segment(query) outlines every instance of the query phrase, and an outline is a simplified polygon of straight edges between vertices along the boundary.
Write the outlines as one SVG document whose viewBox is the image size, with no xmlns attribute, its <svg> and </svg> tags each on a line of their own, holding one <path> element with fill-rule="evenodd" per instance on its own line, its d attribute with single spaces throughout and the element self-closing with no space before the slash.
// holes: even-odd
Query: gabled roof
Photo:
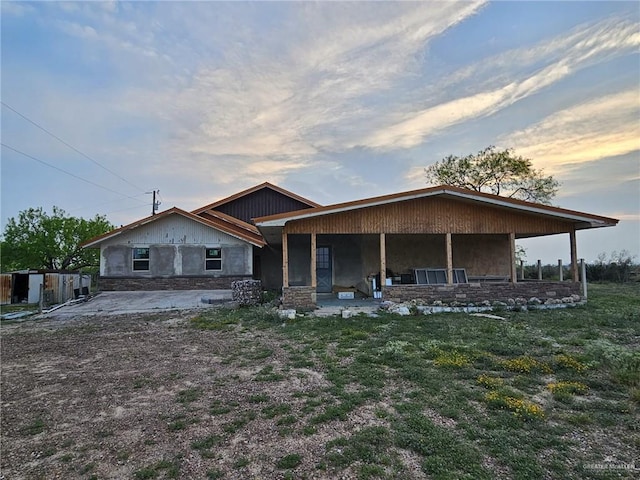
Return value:
<svg viewBox="0 0 640 480">
<path fill-rule="evenodd" d="M 227 197 L 210 204 L 204 206 L 190 212 L 197 215 L 206 211 L 214 209 L 238 199 L 263 189 L 267 188 L 305 204 L 312 208 L 321 206 L 320 205 L 312 201 L 287 190 L 267 182 L 260 184 Z"/>
<path fill-rule="evenodd" d="M 439 196 L 477 202 L 488 205 L 522 211 L 524 213 L 530 213 L 554 217 L 579 224 L 575 228 L 580 229 L 613 226 L 619 223 L 617 219 L 609 218 L 547 205 L 529 202 L 446 185 L 439 186 L 404 192 L 314 208 L 256 218 L 255 223 L 259 228 L 268 227 L 282 227 L 289 221 L 298 220 L 387 204 L 428 197 Z"/>
<path fill-rule="evenodd" d="M 229 220 L 223 215 L 206 218 L 202 217 L 175 207 L 160 213 L 147 217 L 122 227 L 118 228 L 99 236 L 93 238 L 82 243 L 80 247 L 87 248 L 94 248 L 104 241 L 111 239 L 121 234 L 172 215 L 179 215 L 208 227 L 216 229 L 256 246 L 261 247 L 265 246 L 265 241 L 255 227 L 237 219 Z"/>
</svg>

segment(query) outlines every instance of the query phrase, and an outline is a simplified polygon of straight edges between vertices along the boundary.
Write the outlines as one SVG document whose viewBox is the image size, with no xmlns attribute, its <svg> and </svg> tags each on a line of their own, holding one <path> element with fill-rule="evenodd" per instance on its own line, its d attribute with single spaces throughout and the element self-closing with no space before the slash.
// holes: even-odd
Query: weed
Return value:
<svg viewBox="0 0 640 480">
<path fill-rule="evenodd" d="M 434 365 L 441 367 L 448 367 L 459 368 L 469 366 L 471 362 L 468 356 L 463 354 L 456 351 L 447 351 L 439 354 L 434 360 Z"/>
<path fill-rule="evenodd" d="M 270 419 L 280 415 L 283 415 L 289 413 L 291 409 L 291 405 L 287 404 L 272 404 L 262 409 L 262 413 L 264 417 Z"/>
<path fill-rule="evenodd" d="M 259 371 L 256 375 L 255 380 L 259 381 L 268 382 L 273 382 L 282 380 L 286 377 L 284 375 L 273 372 L 274 368 L 272 365 L 268 365 Z"/>
<path fill-rule="evenodd" d="M 269 401 L 270 397 L 266 394 L 255 394 L 257 395 L 252 395 L 248 397 L 248 401 L 251 403 L 264 403 Z"/>
<path fill-rule="evenodd" d="M 185 429 L 187 427 L 187 423 L 184 419 L 180 419 L 169 423 L 167 427 L 169 431 L 173 432 Z"/>
<path fill-rule="evenodd" d="M 184 404 L 188 404 L 195 401 L 200 397 L 202 393 L 199 388 L 189 388 L 189 389 L 178 391 L 176 402 Z"/>
<path fill-rule="evenodd" d="M 566 354 L 560 354 L 555 356 L 556 368 L 563 369 L 561 368 L 569 369 L 573 370 L 579 373 L 584 373 L 588 367 L 583 363 L 571 356 Z"/>
<path fill-rule="evenodd" d="M 486 394 L 484 398 L 488 405 L 493 408 L 510 410 L 515 416 L 524 420 L 530 420 L 543 418 L 545 414 L 543 409 L 538 405 L 527 400 L 506 395 L 498 391 L 494 390 Z"/>
<path fill-rule="evenodd" d="M 477 383 L 482 386 L 489 389 L 496 389 L 502 387 L 504 384 L 504 380 L 498 377 L 494 377 L 484 374 L 477 377 Z"/>
<path fill-rule="evenodd" d="M 299 466 L 302 462 L 302 456 L 299 454 L 289 454 L 279 459 L 276 464 L 276 467 L 280 469 L 293 469 Z"/>
<path fill-rule="evenodd" d="M 218 445 L 222 442 L 222 438 L 216 435 L 211 435 L 196 441 L 192 442 L 191 446 L 195 449 L 200 451 L 209 450 L 214 446 Z"/>
<path fill-rule="evenodd" d="M 215 480 L 224 478 L 224 474 L 221 470 L 215 469 L 211 469 L 207 471 L 207 479 L 210 480 Z"/>
<path fill-rule="evenodd" d="M 209 411 L 210 415 L 220 415 L 228 413 L 232 411 L 232 407 L 237 407 L 239 403 L 235 402 L 224 402 L 220 400 L 214 400 L 211 404 Z"/>
<path fill-rule="evenodd" d="M 240 416 L 230 422 L 223 425 L 222 428 L 226 433 L 234 434 L 249 423 L 249 422 L 255 418 L 255 413 L 251 411 L 243 412 Z"/>
<path fill-rule="evenodd" d="M 548 374 L 552 373 L 551 368 L 545 363 L 537 360 L 529 356 L 522 356 L 517 358 L 505 360 L 501 362 L 504 368 L 509 371 L 521 373 L 525 373 L 538 372 Z"/>
<path fill-rule="evenodd" d="M 550 383 L 546 385 L 546 388 L 551 391 L 553 395 L 564 394 L 583 394 L 587 392 L 589 388 L 584 384 L 579 382 L 575 382 L 562 382 Z"/>
<path fill-rule="evenodd" d="M 95 469 L 95 465 L 94 463 L 90 463 L 85 465 L 80 469 L 80 473 L 82 474 L 86 474 L 94 470 Z"/>
<path fill-rule="evenodd" d="M 62 455 L 59 459 L 61 462 L 66 463 L 70 462 L 73 458 L 73 455 L 69 453 Z"/>
<path fill-rule="evenodd" d="M 235 469 L 240 469 L 245 467 L 249 465 L 250 463 L 249 459 L 245 457 L 240 457 L 234 462 L 233 467 Z"/>
<path fill-rule="evenodd" d="M 143 480 L 156 478 L 159 474 L 160 471 L 165 471 L 164 478 L 177 478 L 179 475 L 181 455 L 178 455 L 171 461 L 164 459 L 134 472 L 134 477 L 138 480 Z"/>
<path fill-rule="evenodd" d="M 281 417 L 276 423 L 276 425 L 280 426 L 287 425 L 291 425 L 297 423 L 298 419 L 295 416 L 291 415 L 286 415 L 288 416 Z"/>
<path fill-rule="evenodd" d="M 43 432 L 45 429 L 45 421 L 39 417 L 35 419 L 31 423 L 24 427 L 23 432 L 27 435 L 36 435 Z"/>
</svg>

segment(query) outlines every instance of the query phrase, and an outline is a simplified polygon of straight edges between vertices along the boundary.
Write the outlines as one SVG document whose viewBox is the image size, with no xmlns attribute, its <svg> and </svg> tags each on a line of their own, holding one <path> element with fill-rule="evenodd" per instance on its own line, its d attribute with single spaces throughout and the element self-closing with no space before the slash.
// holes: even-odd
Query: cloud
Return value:
<svg viewBox="0 0 640 480">
<path fill-rule="evenodd" d="M 9 1 L 2 1 L 0 4 L 0 8 L 3 15 L 8 15 L 21 16 L 31 14 L 36 10 L 32 6 L 25 2 Z"/>
<path fill-rule="evenodd" d="M 325 152 L 339 152 L 351 148 L 353 136 L 361 136 L 395 97 L 390 93 L 404 78 L 415 74 L 420 62 L 418 58 L 429 40 L 476 12 L 483 2 L 459 4 L 444 2 L 435 4 L 381 4 L 380 11 L 365 8 L 360 4 L 301 4 L 295 8 L 295 21 L 277 26 L 283 29 L 273 40 L 256 41 L 253 49 L 246 48 L 244 31 L 230 38 L 222 50 L 224 57 L 222 61 L 211 60 L 200 64 L 193 73 L 156 90 L 132 89 L 124 93 L 123 103 L 129 110 L 162 119 L 173 126 L 173 134 L 166 142 L 172 157 L 188 158 L 198 164 L 210 160 L 231 159 L 243 168 L 235 168 L 224 174 L 225 181 L 241 179 L 248 166 L 247 160 L 268 162 L 277 178 L 310 167 L 309 157 Z M 308 26 L 304 29 L 298 28 L 301 22 Z M 265 174 L 258 166 L 253 171 Z M 169 47 L 168 56 L 175 57 Z"/>
<path fill-rule="evenodd" d="M 384 126 L 363 139 L 360 144 L 375 149 L 394 149 L 415 147 L 426 141 L 428 137 L 459 123 L 491 115 L 558 82 L 579 70 L 596 62 L 634 51 L 640 44 L 640 36 L 635 25 L 625 20 L 608 20 L 594 26 L 581 26 L 564 37 L 559 37 L 530 48 L 517 49 L 495 57 L 483 60 L 454 74 L 443 82 L 451 85 L 472 78 L 481 90 L 475 93 L 434 105 L 427 108 L 398 115 L 405 117 L 393 124 Z M 519 72 L 511 66 L 511 73 L 501 75 L 500 70 L 512 65 L 524 67 L 525 72 Z M 539 68 L 539 62 L 550 52 L 551 63 Z M 492 79 L 484 80 L 482 75 L 490 75 Z M 494 78 L 498 78 L 501 83 L 496 87 Z"/>
<path fill-rule="evenodd" d="M 518 154 L 533 159 L 536 167 L 542 167 L 552 174 L 566 168 L 567 164 L 576 164 L 621 155 L 640 150 L 640 95 L 635 88 L 586 102 L 556 112 L 531 126 L 513 133 L 500 139 L 499 143 L 515 148 Z"/>
</svg>

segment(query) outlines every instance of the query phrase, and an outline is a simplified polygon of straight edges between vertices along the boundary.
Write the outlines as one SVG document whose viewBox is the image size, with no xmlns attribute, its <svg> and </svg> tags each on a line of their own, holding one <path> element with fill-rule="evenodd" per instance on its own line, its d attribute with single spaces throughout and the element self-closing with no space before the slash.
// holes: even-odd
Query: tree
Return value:
<svg viewBox="0 0 640 480">
<path fill-rule="evenodd" d="M 542 170 L 534 169 L 530 160 L 514 154 L 513 149 L 497 150 L 495 146 L 490 146 L 475 154 L 471 154 L 464 157 L 450 156 L 424 169 L 429 183 L 450 185 L 493 194 L 535 202 L 548 204 L 555 195 L 560 185 L 552 176 L 545 176 Z"/>
<path fill-rule="evenodd" d="M 89 220 L 68 216 L 61 208 L 53 207 L 53 212 L 50 216 L 40 208 L 30 208 L 19 213 L 18 219 L 10 218 L 3 233 L 1 256 L 3 271 L 32 268 L 37 269 L 75 269 L 99 265 L 99 257 L 96 251 L 83 249 L 79 246 L 82 242 L 115 228 L 107 220 L 105 216 L 98 215 Z"/>
</svg>

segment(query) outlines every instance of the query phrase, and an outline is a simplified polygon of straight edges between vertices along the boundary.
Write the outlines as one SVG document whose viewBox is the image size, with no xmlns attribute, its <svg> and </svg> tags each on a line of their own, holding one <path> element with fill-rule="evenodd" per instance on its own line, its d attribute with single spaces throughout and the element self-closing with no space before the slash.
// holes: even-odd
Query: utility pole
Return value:
<svg viewBox="0 0 640 480">
<path fill-rule="evenodd" d="M 152 215 L 155 215 L 161 202 L 157 201 L 156 200 L 156 194 L 159 194 L 159 190 L 154 190 L 151 192 L 144 192 L 147 194 L 151 194 L 153 195 L 152 202 Z"/>
<path fill-rule="evenodd" d="M 152 215 L 155 215 L 157 207 L 156 202 L 156 190 L 153 191 L 152 209 Z"/>
</svg>

